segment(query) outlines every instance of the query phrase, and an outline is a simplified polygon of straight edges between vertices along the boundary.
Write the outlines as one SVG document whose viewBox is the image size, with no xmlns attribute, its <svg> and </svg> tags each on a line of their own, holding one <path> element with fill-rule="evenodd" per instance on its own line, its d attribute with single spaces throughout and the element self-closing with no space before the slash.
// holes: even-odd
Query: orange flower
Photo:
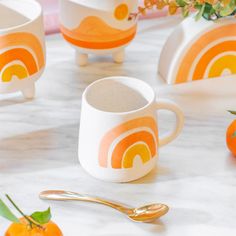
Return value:
<svg viewBox="0 0 236 236">
<path fill-rule="evenodd" d="M 156 7 L 156 8 L 160 10 L 164 8 L 167 4 L 165 1 L 161 0 L 159 0 L 158 2 L 157 0 Z"/>
<path fill-rule="evenodd" d="M 169 7 L 168 11 L 169 9 L 169 14 L 172 15 L 174 15 L 177 11 L 178 7 L 175 1 L 173 1 L 169 3 Z"/>
</svg>

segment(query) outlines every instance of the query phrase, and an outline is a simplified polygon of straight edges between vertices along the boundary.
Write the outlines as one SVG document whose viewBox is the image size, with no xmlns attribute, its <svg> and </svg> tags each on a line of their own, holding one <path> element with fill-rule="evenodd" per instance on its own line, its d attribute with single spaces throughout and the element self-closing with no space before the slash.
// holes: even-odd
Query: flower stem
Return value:
<svg viewBox="0 0 236 236">
<path fill-rule="evenodd" d="M 44 228 L 42 226 L 27 216 L 23 213 L 20 209 L 10 197 L 10 196 L 6 194 L 7 199 L 8 199 L 15 208 L 28 222 L 31 228 L 32 228 L 32 225 L 34 225 L 40 228 Z"/>
</svg>

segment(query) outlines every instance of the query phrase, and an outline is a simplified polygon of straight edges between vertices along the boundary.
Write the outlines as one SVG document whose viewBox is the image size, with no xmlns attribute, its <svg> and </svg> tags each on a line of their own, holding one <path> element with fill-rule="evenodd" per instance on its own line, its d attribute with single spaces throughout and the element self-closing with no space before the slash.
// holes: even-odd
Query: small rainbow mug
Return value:
<svg viewBox="0 0 236 236">
<path fill-rule="evenodd" d="M 129 182 L 141 178 L 150 172 L 156 165 L 159 151 L 159 147 L 166 145 L 177 137 L 183 128 L 184 120 L 184 115 L 177 105 L 169 101 L 156 101 L 156 96 L 154 90 L 147 84 L 140 80 L 128 77 L 110 77 L 95 82 L 88 86 L 82 96 L 82 104 L 79 139 L 79 159 L 82 166 L 88 173 L 95 177 L 106 181 L 117 182 Z M 164 109 L 172 111 L 176 114 L 176 125 L 174 131 L 159 139 L 157 115 L 156 111 L 160 109 Z"/>
<path fill-rule="evenodd" d="M 0 0 L 0 15 L 1 19 L 0 24 L 0 93 L 10 93 L 18 91 L 21 91 L 26 98 L 33 98 L 35 94 L 35 81 L 38 80 L 43 72 L 45 65 L 45 48 L 43 22 L 42 9 L 38 2 L 30 0 Z"/>
</svg>

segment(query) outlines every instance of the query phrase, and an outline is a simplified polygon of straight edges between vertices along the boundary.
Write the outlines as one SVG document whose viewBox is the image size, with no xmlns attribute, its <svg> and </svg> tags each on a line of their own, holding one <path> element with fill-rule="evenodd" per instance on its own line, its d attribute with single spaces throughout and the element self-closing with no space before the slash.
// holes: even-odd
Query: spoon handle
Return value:
<svg viewBox="0 0 236 236">
<path fill-rule="evenodd" d="M 83 201 L 97 203 L 105 205 L 117 210 L 123 213 L 128 214 L 133 211 L 130 209 L 119 204 L 106 200 L 96 197 L 92 197 L 90 196 L 77 193 L 68 191 L 58 190 L 47 190 L 49 191 L 44 191 L 39 194 L 39 197 L 43 200 L 47 200 L 66 201 Z"/>
</svg>

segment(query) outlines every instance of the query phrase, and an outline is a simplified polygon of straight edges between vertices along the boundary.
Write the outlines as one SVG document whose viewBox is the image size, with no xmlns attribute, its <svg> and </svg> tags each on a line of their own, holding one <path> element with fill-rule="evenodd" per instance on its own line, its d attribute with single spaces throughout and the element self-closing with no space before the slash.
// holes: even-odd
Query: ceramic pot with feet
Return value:
<svg viewBox="0 0 236 236">
<path fill-rule="evenodd" d="M 38 2 L 30 0 L 0 0 L 0 15 L 2 20 L 0 22 L 0 93 L 11 93 L 21 91 L 25 98 L 33 98 L 35 94 L 35 83 L 40 77 L 43 72 L 45 65 L 45 47 L 43 23 L 42 10 L 40 5 Z"/>
<path fill-rule="evenodd" d="M 137 12 L 138 0 L 94 0 L 90 1 L 84 0 L 60 0 L 60 12 L 61 32 L 65 40 L 76 49 L 76 62 L 81 66 L 88 64 L 88 54 L 98 54 L 102 55 L 107 54 L 112 54 L 113 58 L 116 63 L 121 63 L 124 61 L 125 53 L 125 48 L 132 40 L 136 36 L 137 22 L 137 18 L 133 17 L 129 17 L 134 13 Z"/>
</svg>

